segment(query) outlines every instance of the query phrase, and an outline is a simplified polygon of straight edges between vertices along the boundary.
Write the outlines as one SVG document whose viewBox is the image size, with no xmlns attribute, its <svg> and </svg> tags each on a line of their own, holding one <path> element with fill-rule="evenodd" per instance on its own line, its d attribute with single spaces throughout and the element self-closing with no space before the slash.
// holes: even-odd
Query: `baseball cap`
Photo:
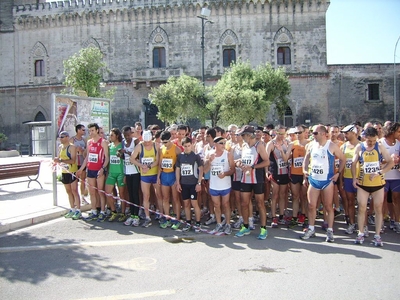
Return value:
<svg viewBox="0 0 400 300">
<path fill-rule="evenodd" d="M 297 132 L 296 128 L 290 128 L 287 133 L 290 134 L 295 134 Z"/>
<path fill-rule="evenodd" d="M 149 130 L 145 130 L 147 131 L 144 131 L 142 136 L 143 140 L 143 141 L 147 142 L 148 141 L 152 141 L 153 137 L 152 132 Z"/>
<path fill-rule="evenodd" d="M 69 138 L 69 133 L 66 131 L 62 131 L 59 133 L 59 137 L 64 136 L 68 136 Z"/>
<path fill-rule="evenodd" d="M 343 133 L 352 132 L 357 133 L 357 129 L 356 125 L 352 124 L 353 125 L 349 125 L 345 127 L 340 131 Z"/>
<path fill-rule="evenodd" d="M 246 134 L 248 134 L 246 133 L 251 134 L 255 133 L 255 130 L 253 126 L 247 125 L 245 125 L 236 133 L 240 135 Z"/>
</svg>

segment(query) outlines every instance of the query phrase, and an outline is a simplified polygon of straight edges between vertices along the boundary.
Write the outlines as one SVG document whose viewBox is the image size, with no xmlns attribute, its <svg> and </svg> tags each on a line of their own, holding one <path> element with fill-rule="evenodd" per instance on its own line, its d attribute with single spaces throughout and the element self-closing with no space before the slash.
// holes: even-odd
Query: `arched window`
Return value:
<svg viewBox="0 0 400 300">
<path fill-rule="evenodd" d="M 46 119 L 44 115 L 40 110 L 36 115 L 34 119 L 34 121 L 46 121 Z"/>
<path fill-rule="evenodd" d="M 291 63 L 291 52 L 289 47 L 279 47 L 277 51 L 277 61 L 278 65 L 290 65 Z"/>
<path fill-rule="evenodd" d="M 166 66 L 166 52 L 164 47 L 155 47 L 153 50 L 153 68 L 165 68 Z"/>
<path fill-rule="evenodd" d="M 35 76 L 45 76 L 44 60 L 40 60 L 42 59 L 38 60 L 35 60 L 34 66 L 35 72 Z"/>
<path fill-rule="evenodd" d="M 235 62 L 236 58 L 235 50 L 233 49 L 224 49 L 223 52 L 223 67 L 230 67 L 231 63 L 234 62 Z"/>
</svg>

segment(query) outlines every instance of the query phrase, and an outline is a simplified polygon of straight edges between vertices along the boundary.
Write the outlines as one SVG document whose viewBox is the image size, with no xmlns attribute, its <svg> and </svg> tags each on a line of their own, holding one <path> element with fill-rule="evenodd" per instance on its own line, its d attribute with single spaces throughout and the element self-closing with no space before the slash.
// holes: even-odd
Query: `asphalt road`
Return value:
<svg viewBox="0 0 400 300">
<path fill-rule="evenodd" d="M 349 236 L 344 234 L 345 223 L 336 222 L 334 243 L 325 243 L 325 233 L 317 226 L 317 237 L 308 241 L 299 240 L 300 227 L 295 230 L 286 228 L 270 229 L 268 238 L 263 241 L 257 240 L 258 228 L 249 235 L 242 238 L 230 236 L 214 236 L 204 233 L 199 234 L 157 228 L 155 221 L 150 228 L 127 227 L 120 223 L 74 221 L 61 218 L 0 236 L 0 299 L 274 299 L 400 299 L 399 279 L 400 261 L 400 235 L 388 230 L 382 236 L 385 246 L 379 249 L 370 244 L 373 232 L 363 245 L 352 244 L 356 235 Z"/>
</svg>

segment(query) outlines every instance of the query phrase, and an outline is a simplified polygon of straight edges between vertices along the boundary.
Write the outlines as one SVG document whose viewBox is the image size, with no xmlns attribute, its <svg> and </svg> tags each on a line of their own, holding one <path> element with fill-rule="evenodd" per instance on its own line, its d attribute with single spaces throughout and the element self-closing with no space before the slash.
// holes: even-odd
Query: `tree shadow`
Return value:
<svg viewBox="0 0 400 300">
<path fill-rule="evenodd" d="M 47 238 L 38 238 L 26 232 L 17 235 L 9 236 L 7 246 L 11 244 L 13 239 L 23 240 L 24 244 L 29 245 L 24 247 L 19 246 L 13 247 L 4 247 L 4 238 L 0 250 L 0 276 L 10 282 L 27 282 L 33 284 L 38 284 L 46 280 L 53 275 L 61 277 L 81 277 L 93 279 L 97 281 L 106 282 L 117 280 L 120 276 L 112 271 L 124 270 L 124 268 L 114 265 L 106 258 L 99 255 L 90 255 L 85 247 L 78 245 L 70 248 L 70 243 L 76 243 L 76 240 L 67 239 L 54 242 Z M 24 254 L 19 255 L 20 251 Z M 15 263 L 18 259 L 18 264 Z"/>
</svg>

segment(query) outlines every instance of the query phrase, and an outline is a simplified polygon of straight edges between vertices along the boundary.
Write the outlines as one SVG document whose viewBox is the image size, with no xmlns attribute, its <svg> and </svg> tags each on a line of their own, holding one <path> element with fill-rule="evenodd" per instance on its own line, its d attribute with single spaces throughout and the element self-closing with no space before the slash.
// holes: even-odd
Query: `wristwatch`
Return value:
<svg viewBox="0 0 400 300">
<path fill-rule="evenodd" d="M 250 168 L 255 169 L 255 165 L 254 164 L 250 166 L 252 167 Z"/>
<path fill-rule="evenodd" d="M 201 182 L 198 182 L 197 185 L 201 186 Z"/>
</svg>

